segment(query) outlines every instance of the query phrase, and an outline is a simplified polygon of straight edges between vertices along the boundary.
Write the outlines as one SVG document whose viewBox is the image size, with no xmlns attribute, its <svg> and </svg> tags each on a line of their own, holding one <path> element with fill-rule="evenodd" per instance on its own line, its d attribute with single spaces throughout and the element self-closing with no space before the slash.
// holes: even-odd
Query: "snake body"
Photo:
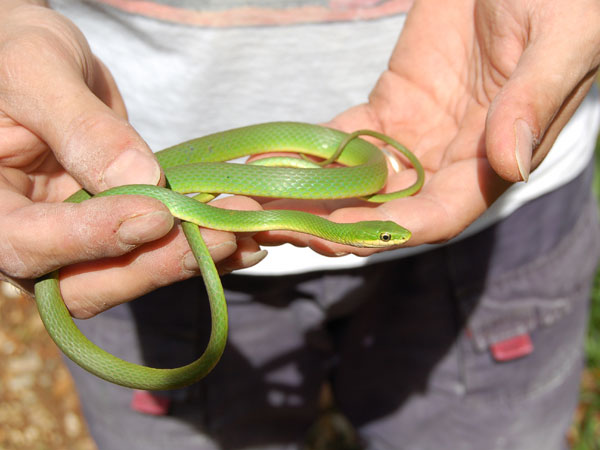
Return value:
<svg viewBox="0 0 600 450">
<path fill-rule="evenodd" d="M 116 187 L 100 193 L 96 197 L 116 195 L 142 195 L 156 198 L 165 204 L 173 216 L 181 219 L 184 232 L 199 265 L 208 293 L 211 309 L 212 328 L 208 344 L 203 354 L 195 361 L 185 366 L 169 369 L 150 368 L 125 361 L 101 349 L 85 337 L 74 323 L 60 293 L 57 271 L 43 277 L 35 285 L 36 301 L 41 318 L 51 337 L 66 355 L 86 370 L 110 382 L 137 389 L 160 390 L 183 387 L 206 376 L 216 364 L 224 350 L 227 334 L 227 310 L 220 278 L 197 226 L 235 232 L 249 231 L 286 230 L 308 233 L 334 242 L 361 247 L 394 247 L 410 239 L 410 232 L 392 221 L 367 221 L 355 223 L 335 223 L 305 212 L 288 210 L 232 211 L 214 207 L 181 194 L 196 192 L 215 194 L 226 193 L 289 198 L 321 199 L 359 197 L 378 202 L 413 194 L 423 184 L 423 170 L 416 158 L 402 146 L 385 135 L 365 130 L 350 135 L 332 129 L 301 123 L 281 122 L 256 125 L 213 134 L 171 147 L 156 154 L 167 178 L 169 189 L 148 185 L 129 185 Z M 398 193 L 376 194 L 385 185 L 387 174 L 386 158 L 377 147 L 357 137 L 364 133 L 383 139 L 409 158 L 418 175 L 416 183 Z M 296 168 L 224 163 L 223 161 L 268 152 L 291 152 L 326 159 L 334 155 L 335 162 L 346 167 Z M 91 196 L 84 191 L 80 191 L 66 201 L 83 202 Z"/>
</svg>

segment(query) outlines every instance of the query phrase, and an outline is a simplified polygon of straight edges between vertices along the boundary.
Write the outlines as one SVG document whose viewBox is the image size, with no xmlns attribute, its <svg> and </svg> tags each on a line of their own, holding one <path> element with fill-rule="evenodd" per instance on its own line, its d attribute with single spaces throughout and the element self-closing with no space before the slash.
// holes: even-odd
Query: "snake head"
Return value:
<svg viewBox="0 0 600 450">
<path fill-rule="evenodd" d="M 411 236 L 411 232 L 405 228 L 391 221 L 364 221 L 352 224 L 354 229 L 351 233 L 353 237 L 349 244 L 358 247 L 383 248 L 399 246 L 409 240 Z"/>
</svg>

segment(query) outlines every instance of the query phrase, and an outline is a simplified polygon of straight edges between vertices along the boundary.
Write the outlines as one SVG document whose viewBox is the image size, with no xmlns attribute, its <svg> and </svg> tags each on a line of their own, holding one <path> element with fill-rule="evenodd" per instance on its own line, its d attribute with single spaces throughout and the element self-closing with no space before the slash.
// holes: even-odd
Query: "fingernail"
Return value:
<svg viewBox="0 0 600 450">
<path fill-rule="evenodd" d="M 260 262 L 267 256 L 268 252 L 265 250 L 261 250 L 253 253 L 243 253 L 235 263 L 236 264 L 229 265 L 221 264 L 219 267 L 219 273 L 222 275 L 230 273 L 236 270 L 252 267 Z"/>
<path fill-rule="evenodd" d="M 128 219 L 122 223 L 117 232 L 119 240 L 123 243 L 129 245 L 137 245 L 155 240 L 164 236 L 173 227 L 173 216 L 167 212 L 160 211 L 156 211 Z"/>
<path fill-rule="evenodd" d="M 251 267 L 257 264 L 263 260 L 267 256 L 268 252 L 265 250 L 261 250 L 256 252 L 247 254 L 242 254 L 240 260 L 242 267 L 246 268 Z"/>
<path fill-rule="evenodd" d="M 112 187 L 127 184 L 158 184 L 161 174 L 158 164 L 151 155 L 142 152 L 134 149 L 128 149 L 120 154 L 107 168 L 103 175 L 103 181 L 108 187 Z"/>
<path fill-rule="evenodd" d="M 529 126 L 523 119 L 517 119 L 514 124 L 515 136 L 515 155 L 519 171 L 523 181 L 527 182 L 531 171 L 531 163 L 533 148 L 533 135 Z"/>
</svg>

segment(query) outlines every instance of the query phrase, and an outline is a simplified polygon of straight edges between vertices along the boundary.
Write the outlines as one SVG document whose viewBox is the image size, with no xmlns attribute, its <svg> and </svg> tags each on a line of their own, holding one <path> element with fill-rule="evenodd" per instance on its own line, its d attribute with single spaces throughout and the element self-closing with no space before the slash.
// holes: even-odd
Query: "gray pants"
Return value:
<svg viewBox="0 0 600 450">
<path fill-rule="evenodd" d="M 161 394 L 165 400 L 160 415 L 143 414 L 130 408 L 133 392 L 98 379 L 72 366 L 90 430 L 100 450 L 299 448 L 318 411 L 318 394 L 325 379 L 331 383 L 337 405 L 357 429 L 366 449 L 433 449 L 516 450 L 565 448 L 565 437 L 577 400 L 589 292 L 598 257 L 599 237 L 595 202 L 590 194 L 591 168 L 571 183 L 528 204 L 503 221 L 466 240 L 413 257 L 356 269 L 271 278 L 231 275 L 224 278 L 230 314 L 230 340 L 220 364 L 205 380 L 188 388 Z M 163 368 L 189 362 L 203 350 L 209 328 L 207 306 L 201 280 L 192 280 L 157 292 L 79 324 L 88 336 L 104 348 L 127 359 Z"/>
</svg>

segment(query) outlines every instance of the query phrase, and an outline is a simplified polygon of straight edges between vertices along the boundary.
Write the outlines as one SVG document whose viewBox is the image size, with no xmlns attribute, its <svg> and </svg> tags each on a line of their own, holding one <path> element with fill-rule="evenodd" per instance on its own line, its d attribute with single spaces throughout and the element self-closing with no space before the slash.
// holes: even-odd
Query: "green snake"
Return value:
<svg viewBox="0 0 600 450">
<path fill-rule="evenodd" d="M 35 294 L 39 313 L 49 334 L 64 354 L 86 370 L 110 382 L 135 389 L 160 390 L 179 388 L 197 381 L 207 375 L 217 363 L 224 350 L 227 336 L 227 309 L 220 279 L 198 227 L 235 232 L 251 232 L 271 230 L 288 230 L 305 233 L 335 242 L 360 247 L 395 247 L 410 239 L 410 232 L 392 221 L 367 221 L 355 223 L 334 223 L 318 216 L 299 211 L 286 210 L 236 211 L 220 209 L 183 194 L 196 193 L 210 194 L 206 199 L 222 193 L 288 198 L 329 199 L 359 197 L 370 202 L 383 202 L 413 194 L 421 188 L 424 180 L 423 168 L 415 156 L 394 140 L 375 131 L 362 130 L 349 134 L 315 125 L 291 122 L 276 122 L 256 125 L 220 132 L 180 144 L 158 152 L 156 156 L 166 175 L 168 188 L 146 185 L 128 185 L 112 188 L 94 196 L 129 195 L 142 195 L 156 198 L 165 204 L 173 216 L 180 219 L 186 237 L 199 265 L 209 297 L 212 324 L 210 338 L 204 353 L 196 360 L 185 366 L 168 369 L 150 368 L 125 361 L 105 351 L 86 338 L 74 323 L 60 293 L 57 270 L 36 281 Z M 385 185 L 388 171 L 385 155 L 374 145 L 357 137 L 361 135 L 374 136 L 396 148 L 408 159 L 417 173 L 417 182 L 405 189 L 393 193 L 377 194 Z M 294 158 L 300 167 L 289 167 L 291 158 L 268 159 L 261 164 L 237 164 L 224 162 L 237 158 L 271 152 L 291 152 L 305 155 L 304 159 Z M 81 190 L 65 201 L 78 203 L 91 197 L 86 191 Z M 318 167 L 333 162 L 344 167 Z M 322 163 L 304 161 L 321 157 Z"/>
</svg>

